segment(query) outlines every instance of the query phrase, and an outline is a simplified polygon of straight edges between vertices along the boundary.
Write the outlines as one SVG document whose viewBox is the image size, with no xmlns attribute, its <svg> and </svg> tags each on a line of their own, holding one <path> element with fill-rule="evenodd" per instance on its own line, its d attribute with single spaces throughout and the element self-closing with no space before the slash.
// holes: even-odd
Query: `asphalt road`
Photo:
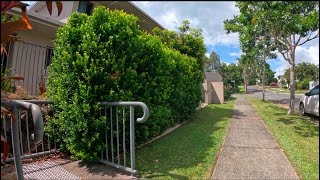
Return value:
<svg viewBox="0 0 320 180">
<path fill-rule="evenodd" d="M 271 101 L 276 104 L 283 104 L 288 106 L 289 104 L 290 96 L 289 94 L 279 93 L 269 91 L 265 91 L 265 100 Z M 259 86 L 248 86 L 248 95 L 250 95 L 254 97 L 258 97 L 258 98 L 262 99 L 262 88 Z M 300 98 L 304 95 L 297 95 L 296 93 L 295 98 L 295 106 L 294 104 L 295 109 L 298 109 L 299 107 L 299 102 Z"/>
</svg>

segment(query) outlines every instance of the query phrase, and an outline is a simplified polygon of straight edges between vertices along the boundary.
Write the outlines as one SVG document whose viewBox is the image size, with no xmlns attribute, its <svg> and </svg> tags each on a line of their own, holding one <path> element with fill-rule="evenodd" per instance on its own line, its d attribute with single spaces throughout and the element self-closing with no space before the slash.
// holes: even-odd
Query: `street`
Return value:
<svg viewBox="0 0 320 180">
<path fill-rule="evenodd" d="M 286 94 L 273 92 L 269 91 L 265 91 L 265 100 L 271 101 L 276 104 L 282 104 L 288 106 L 289 104 L 290 94 Z M 262 99 L 262 88 L 259 86 L 251 85 L 253 86 L 248 86 L 248 95 L 250 95 L 254 97 L 257 97 Z M 299 101 L 302 96 L 303 95 L 295 95 L 295 106 L 294 104 L 295 109 L 298 109 L 299 107 Z"/>
</svg>

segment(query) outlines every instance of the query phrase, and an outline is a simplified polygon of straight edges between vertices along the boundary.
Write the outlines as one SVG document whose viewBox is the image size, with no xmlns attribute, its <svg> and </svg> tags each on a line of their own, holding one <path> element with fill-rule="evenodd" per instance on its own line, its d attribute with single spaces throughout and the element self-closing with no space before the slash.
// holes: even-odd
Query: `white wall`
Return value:
<svg viewBox="0 0 320 180">
<path fill-rule="evenodd" d="M 54 46 L 53 41 L 53 39 L 51 39 L 48 37 L 32 29 L 31 30 L 25 29 L 27 30 L 20 31 L 18 34 L 18 36 L 22 38 L 24 42 L 34 44 L 41 46 L 48 46 L 52 47 Z"/>
</svg>

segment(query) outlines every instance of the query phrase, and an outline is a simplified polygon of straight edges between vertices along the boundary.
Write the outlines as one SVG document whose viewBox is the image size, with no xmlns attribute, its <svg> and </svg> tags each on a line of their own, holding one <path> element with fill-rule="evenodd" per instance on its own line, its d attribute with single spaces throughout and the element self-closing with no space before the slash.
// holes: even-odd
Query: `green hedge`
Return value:
<svg viewBox="0 0 320 180">
<path fill-rule="evenodd" d="M 136 143 L 140 144 L 159 134 L 176 122 L 188 119 L 194 112 L 201 98 L 200 84 L 202 75 L 197 60 L 165 46 L 158 37 L 149 34 L 141 30 L 136 22 L 136 17 L 117 10 L 111 11 L 101 6 L 94 9 L 92 16 L 88 16 L 84 14 L 73 13 L 66 25 L 58 29 L 57 36 L 52 63 L 49 67 L 48 88 L 48 98 L 54 100 L 56 117 L 49 121 L 46 130 L 50 136 L 61 142 L 61 151 L 70 151 L 74 158 L 79 158 L 84 160 L 93 161 L 97 160 L 101 149 L 106 148 L 103 144 L 103 138 L 108 126 L 107 120 L 99 116 L 100 101 L 142 101 L 149 107 L 150 113 L 149 119 L 145 123 L 136 125 Z M 143 115 L 140 108 L 136 108 L 136 117 Z"/>
<path fill-rule="evenodd" d="M 297 89 L 302 90 L 310 89 L 309 88 L 309 82 L 313 80 L 309 79 L 305 79 L 303 80 L 302 80 L 298 82 L 297 83 Z"/>
</svg>

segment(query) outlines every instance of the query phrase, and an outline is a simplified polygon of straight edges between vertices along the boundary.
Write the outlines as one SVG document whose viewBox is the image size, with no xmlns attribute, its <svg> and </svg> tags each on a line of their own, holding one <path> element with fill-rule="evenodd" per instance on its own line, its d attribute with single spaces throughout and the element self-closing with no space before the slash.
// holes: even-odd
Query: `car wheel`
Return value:
<svg viewBox="0 0 320 180">
<path fill-rule="evenodd" d="M 305 110 L 304 105 L 302 102 L 299 107 L 301 117 L 302 116 L 306 115 L 305 114 Z"/>
</svg>

